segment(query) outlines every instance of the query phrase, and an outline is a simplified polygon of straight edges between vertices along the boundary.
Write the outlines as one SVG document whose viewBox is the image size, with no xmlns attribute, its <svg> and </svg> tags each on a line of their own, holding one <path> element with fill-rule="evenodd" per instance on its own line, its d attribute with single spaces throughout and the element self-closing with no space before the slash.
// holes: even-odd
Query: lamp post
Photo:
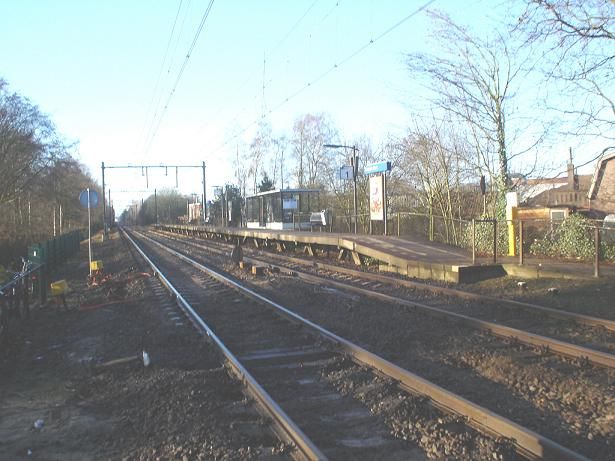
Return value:
<svg viewBox="0 0 615 461">
<path fill-rule="evenodd" d="M 221 219 L 221 226 L 225 228 L 225 221 L 224 216 L 225 218 L 225 214 L 224 205 L 225 207 L 224 198 L 224 186 L 212 186 L 214 190 L 214 195 L 218 197 L 220 199 Z"/>
<path fill-rule="evenodd" d="M 351 160 L 351 164 L 353 171 L 353 192 L 354 226 L 354 234 L 357 234 L 357 187 L 358 165 L 358 154 L 357 156 L 358 148 L 355 146 L 342 145 L 334 144 L 324 144 L 323 147 L 328 148 L 337 148 L 352 149 L 353 153 Z"/>
</svg>

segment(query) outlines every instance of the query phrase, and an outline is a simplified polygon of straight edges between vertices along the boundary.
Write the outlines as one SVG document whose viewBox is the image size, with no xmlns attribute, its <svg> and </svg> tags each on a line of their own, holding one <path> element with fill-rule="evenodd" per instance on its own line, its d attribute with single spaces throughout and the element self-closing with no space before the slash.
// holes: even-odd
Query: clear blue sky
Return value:
<svg viewBox="0 0 615 461">
<path fill-rule="evenodd" d="M 175 23 L 180 0 L 152 1 L 19 0 L 3 2 L 0 8 L 0 76 L 8 81 L 10 88 L 33 100 L 55 123 L 68 140 L 79 141 L 80 158 L 100 182 L 100 162 L 112 165 L 131 163 L 208 164 L 207 181 L 210 186 L 232 181 L 231 163 L 238 145 L 246 147 L 254 133 L 253 124 L 265 110 L 276 109 L 268 116 L 275 134 L 291 131 L 294 119 L 306 113 L 325 112 L 331 115 L 344 141 L 367 133 L 377 144 L 387 132 L 400 135 L 409 122 L 409 110 L 418 95 L 402 58 L 406 52 L 428 51 L 429 19 L 421 12 L 309 87 L 297 92 L 427 2 L 396 0 L 279 0 L 259 1 L 237 0 L 216 0 L 153 140 L 151 126 L 156 126 L 209 0 L 183 0 Z M 430 5 L 475 28 L 488 29 L 499 20 L 503 8 L 500 1 L 472 0 L 466 1 L 435 1 Z M 105 178 L 118 208 L 143 194 L 145 183 L 139 172 L 125 174 L 115 170 Z M 198 192 L 200 178 L 197 174 L 181 174 L 182 193 Z M 175 178 L 152 175 L 149 188 L 175 185 Z M 244 131 L 238 138 L 231 138 L 235 131 Z"/>
</svg>

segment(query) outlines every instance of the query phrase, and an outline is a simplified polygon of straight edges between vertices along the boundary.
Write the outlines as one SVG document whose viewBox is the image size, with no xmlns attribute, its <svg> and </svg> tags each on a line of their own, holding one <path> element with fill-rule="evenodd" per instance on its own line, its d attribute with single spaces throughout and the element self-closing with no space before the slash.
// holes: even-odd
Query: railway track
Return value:
<svg viewBox="0 0 615 461">
<path fill-rule="evenodd" d="M 420 437 L 407 427 L 416 427 L 406 421 L 401 425 L 406 429 L 399 429 L 399 421 L 388 419 L 389 429 L 382 427 L 383 421 L 375 420 L 368 413 L 345 394 L 326 386 L 323 376 L 344 375 L 349 367 L 361 366 L 360 372 L 369 371 L 371 386 L 388 388 L 398 407 L 405 405 L 415 409 L 419 407 L 408 403 L 419 396 L 428 396 L 438 410 L 432 409 L 426 413 L 442 414 L 442 409 L 463 417 L 451 420 L 457 430 L 445 429 L 440 438 L 451 442 L 442 450 L 468 450 L 478 446 L 489 446 L 491 459 L 506 459 L 509 443 L 495 440 L 476 442 L 485 438 L 480 432 L 494 433 L 515 441 L 514 446 L 518 452 L 531 459 L 584 459 L 581 455 L 449 392 L 353 344 L 252 291 L 243 289 L 240 298 L 235 290 L 241 289 L 236 282 L 209 271 L 198 263 L 191 261 L 191 268 L 177 266 L 177 259 L 188 262 L 189 258 L 150 240 L 142 244 L 150 252 L 155 250 L 157 264 L 166 266 L 175 264 L 165 283 L 178 286 L 177 299 L 195 323 L 205 330 L 210 337 L 224 342 L 226 350 L 240 357 L 233 367 L 245 382 L 248 372 L 255 377 L 280 404 L 310 437 L 326 456 L 333 458 L 358 458 L 359 452 L 368 459 L 394 459 L 398 456 L 413 459 L 422 459 L 415 453 L 422 440 L 430 440 L 426 433 Z M 459 451 L 451 455 L 474 460 L 485 455 Z M 391 436 L 391 431 L 416 442 L 407 445 Z M 446 425 L 446 413 L 435 417 Z M 204 289 L 210 294 L 207 300 L 200 299 Z M 467 421 L 471 427 L 466 424 L 459 430 L 460 421 Z M 211 327 L 204 324 L 201 315 L 205 316 Z M 410 394 L 400 394 L 398 385 Z M 352 357 L 353 363 L 348 365 L 347 356 Z"/>
<path fill-rule="evenodd" d="M 286 277 L 283 269 L 280 276 L 270 273 L 268 277 L 250 278 L 260 289 L 271 285 L 270 295 L 286 302 L 280 294 L 296 291 L 301 294 L 289 298 L 315 297 L 310 291 L 320 294 L 311 305 L 298 306 L 303 314 L 362 344 L 369 344 L 370 348 L 402 366 L 416 371 L 434 381 L 522 424 L 526 425 L 582 452 L 592 453 L 595 459 L 611 459 L 594 451 L 602 443 L 613 443 L 614 428 L 602 426 L 613 411 L 612 369 L 588 365 L 585 359 L 574 360 L 560 359 L 546 348 L 538 346 L 530 349 L 517 345 L 518 341 L 501 341 L 437 318 L 430 320 L 413 309 L 400 309 L 398 304 L 386 307 L 390 303 L 370 302 L 362 295 L 348 294 L 345 289 L 328 288 L 326 278 L 309 284 L 310 289 L 296 277 Z M 200 247 L 188 246 L 183 250 L 201 259 L 211 259 L 219 266 L 228 263 L 230 251 L 226 248 L 212 252 L 208 240 L 205 246 L 201 240 Z"/>
<path fill-rule="evenodd" d="M 326 271 L 338 272 L 353 277 L 358 277 L 378 283 L 394 284 L 408 288 L 434 294 L 453 297 L 465 300 L 478 301 L 482 303 L 495 303 L 499 309 L 506 308 L 519 310 L 523 309 L 538 315 L 566 320 L 579 324 L 598 327 L 611 331 L 615 331 L 615 321 L 597 317 L 563 310 L 516 300 L 479 294 L 448 287 L 386 275 L 352 269 L 342 265 L 325 263 L 312 258 L 308 260 L 275 254 L 268 252 L 257 251 L 256 253 L 267 257 L 284 261 L 287 265 L 297 265 L 297 267 L 304 267 L 308 266 Z M 211 243 L 229 248 L 230 244 L 210 239 Z M 163 234 L 185 237 L 185 235 L 167 231 L 158 231 Z"/>
<path fill-rule="evenodd" d="M 243 257 L 248 262 L 276 268 L 283 271 L 291 271 L 299 277 L 312 283 L 318 283 L 353 292 L 359 295 L 416 309 L 436 317 L 454 320 L 470 327 L 487 331 L 494 335 L 515 340 L 527 345 L 608 368 L 615 368 L 615 334 L 610 331 L 615 322 L 511 300 L 504 300 L 448 288 L 433 286 L 314 261 L 259 252 L 259 256 Z M 194 241 L 181 239 L 204 250 L 221 254 L 228 254 L 232 245 L 224 244 L 217 250 Z M 436 293 L 439 297 L 427 299 L 422 290 L 427 290 L 431 293 Z"/>
</svg>

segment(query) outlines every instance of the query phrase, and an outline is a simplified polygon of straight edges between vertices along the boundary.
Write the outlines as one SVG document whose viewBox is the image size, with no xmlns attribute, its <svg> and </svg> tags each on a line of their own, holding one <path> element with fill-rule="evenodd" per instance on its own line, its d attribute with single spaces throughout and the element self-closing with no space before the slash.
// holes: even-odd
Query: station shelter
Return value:
<svg viewBox="0 0 615 461">
<path fill-rule="evenodd" d="M 246 197 L 247 228 L 276 229 L 280 230 L 291 229 L 299 230 L 310 227 L 310 213 L 320 211 L 319 189 L 284 189 L 262 192 Z"/>
</svg>

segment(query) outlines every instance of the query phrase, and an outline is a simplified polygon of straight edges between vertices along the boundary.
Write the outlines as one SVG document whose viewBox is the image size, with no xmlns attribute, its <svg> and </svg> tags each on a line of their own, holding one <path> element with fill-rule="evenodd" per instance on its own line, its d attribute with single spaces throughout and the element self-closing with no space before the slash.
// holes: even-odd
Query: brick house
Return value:
<svg viewBox="0 0 615 461">
<path fill-rule="evenodd" d="M 567 177 L 549 178 L 522 179 L 517 182 L 516 189 L 519 195 L 520 215 L 529 218 L 554 219 L 561 219 L 571 212 L 578 211 L 593 219 L 601 219 L 608 214 L 615 214 L 615 152 L 604 156 L 598 161 L 593 175 L 576 175 L 573 163 L 568 162 Z"/>
<path fill-rule="evenodd" d="M 603 155 L 597 164 L 590 186 L 588 193 L 588 207 L 592 214 L 602 217 L 602 216 L 615 213 L 615 152 Z"/>
<path fill-rule="evenodd" d="M 592 175 L 576 175 L 573 163 L 568 163 L 567 170 L 567 176 L 559 178 L 544 178 L 528 179 L 523 183 L 519 185 L 521 200 L 527 206 L 565 207 L 576 208 L 586 208 L 588 205 L 587 196 L 591 183 Z"/>
</svg>

